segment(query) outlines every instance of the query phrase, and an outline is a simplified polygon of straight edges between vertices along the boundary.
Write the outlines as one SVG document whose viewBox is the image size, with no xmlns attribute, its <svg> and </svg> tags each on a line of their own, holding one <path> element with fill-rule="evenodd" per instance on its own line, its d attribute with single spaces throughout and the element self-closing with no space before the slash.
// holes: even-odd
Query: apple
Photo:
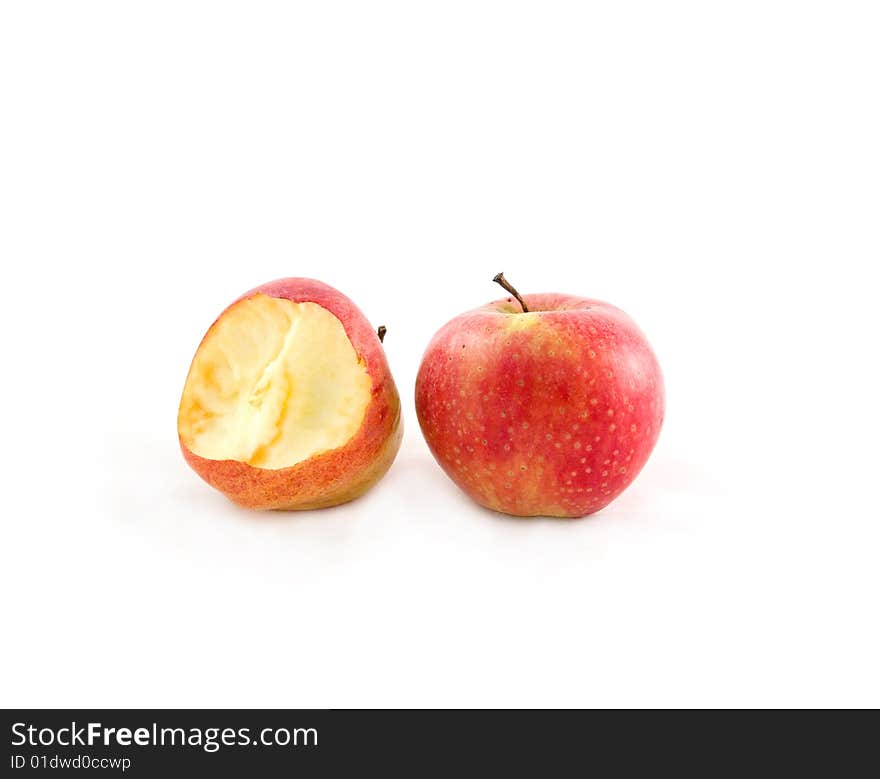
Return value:
<svg viewBox="0 0 880 779">
<path fill-rule="evenodd" d="M 434 457 L 450 478 L 476 502 L 493 510 L 519 516 L 581 517 L 599 510 L 615 499 L 638 475 L 656 443 L 664 417 L 664 386 L 658 362 L 644 335 L 624 312 L 606 302 L 563 294 L 519 295 L 500 273 L 494 279 L 513 295 L 453 318 L 435 334 L 425 353 L 416 379 L 416 409 L 423 435 Z"/>
<path fill-rule="evenodd" d="M 200 477 L 239 505 L 256 509 L 311 509 L 336 505 L 359 497 L 385 474 L 400 447 L 402 429 L 399 397 L 378 335 L 351 300 L 327 284 L 307 278 L 283 278 L 252 289 L 226 308 L 208 330 L 197 349 L 184 386 L 178 414 L 178 433 L 183 456 Z"/>
</svg>

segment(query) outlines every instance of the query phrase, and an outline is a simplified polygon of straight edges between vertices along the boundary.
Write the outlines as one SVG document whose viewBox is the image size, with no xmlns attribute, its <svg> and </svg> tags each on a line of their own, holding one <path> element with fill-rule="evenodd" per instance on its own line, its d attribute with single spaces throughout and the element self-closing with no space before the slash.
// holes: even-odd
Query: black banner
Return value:
<svg viewBox="0 0 880 779">
<path fill-rule="evenodd" d="M 717 768 L 789 772 L 793 765 L 809 760 L 810 767 L 839 775 L 850 766 L 855 771 L 865 747 L 872 742 L 866 719 L 852 728 L 843 748 L 835 749 L 827 734 L 751 726 L 741 720 L 740 728 L 716 727 L 712 715 L 660 712 L 665 721 L 661 726 L 646 727 L 645 717 L 659 715 L 639 712 L 642 727 L 634 727 L 631 713 L 596 711 L 499 711 L 242 710 L 4 710 L 3 724 L 6 747 L 0 772 L 7 777 L 39 773 L 145 777 L 226 774 L 241 776 L 337 776 L 343 772 L 377 770 L 415 776 L 441 769 L 453 775 L 481 768 L 493 775 L 503 766 L 541 777 L 601 770 L 603 775 L 688 767 L 712 774 Z"/>
</svg>

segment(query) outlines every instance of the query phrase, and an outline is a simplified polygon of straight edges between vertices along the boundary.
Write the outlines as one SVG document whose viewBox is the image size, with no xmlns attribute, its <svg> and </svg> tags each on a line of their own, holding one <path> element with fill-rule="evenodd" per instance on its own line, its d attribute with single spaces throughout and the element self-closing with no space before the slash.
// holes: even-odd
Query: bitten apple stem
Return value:
<svg viewBox="0 0 880 779">
<path fill-rule="evenodd" d="M 528 313 L 529 310 L 521 295 L 518 292 L 505 278 L 503 273 L 498 273 L 493 279 L 493 281 L 501 286 L 508 292 L 514 296 L 521 306 L 523 313 Z"/>
<path fill-rule="evenodd" d="M 387 327 L 383 325 L 378 327 L 377 331 L 377 335 L 380 341 L 380 343 L 384 343 L 384 338 L 387 331 Z"/>
</svg>

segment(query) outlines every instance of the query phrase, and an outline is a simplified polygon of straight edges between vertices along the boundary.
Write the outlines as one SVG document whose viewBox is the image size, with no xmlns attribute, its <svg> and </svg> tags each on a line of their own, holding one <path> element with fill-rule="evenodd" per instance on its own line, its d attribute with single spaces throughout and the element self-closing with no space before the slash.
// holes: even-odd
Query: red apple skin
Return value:
<svg viewBox="0 0 880 779">
<path fill-rule="evenodd" d="M 581 517 L 600 510 L 616 498 L 642 470 L 657 440 L 664 418 L 664 386 L 657 359 L 641 331 L 623 311 L 602 301 L 559 294 L 536 294 L 523 296 L 530 313 L 524 315 L 516 301 L 508 297 L 456 317 L 437 332 L 425 352 L 416 381 L 416 409 L 422 432 L 435 459 L 455 483 L 478 503 L 493 510 L 520 516 Z"/>
<path fill-rule="evenodd" d="M 210 460 L 194 453 L 180 440 L 183 457 L 202 479 L 241 506 L 254 509 L 302 510 L 332 506 L 353 500 L 363 494 L 387 472 L 396 456 L 402 440 L 402 425 L 399 396 L 381 342 L 365 316 L 349 298 L 329 285 L 312 279 L 292 277 L 276 280 L 250 290 L 230 305 L 260 293 L 296 302 L 315 302 L 337 316 L 372 380 L 371 396 L 361 426 L 352 438 L 341 447 L 315 455 L 290 467 L 281 469 L 261 469 L 236 460 Z M 225 309 L 213 324 L 212 329 L 223 316 Z"/>
</svg>

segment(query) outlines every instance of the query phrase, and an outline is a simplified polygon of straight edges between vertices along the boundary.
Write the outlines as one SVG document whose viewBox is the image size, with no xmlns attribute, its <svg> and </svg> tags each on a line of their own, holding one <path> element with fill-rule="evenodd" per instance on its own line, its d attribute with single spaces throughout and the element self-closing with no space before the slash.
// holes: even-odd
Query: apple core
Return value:
<svg viewBox="0 0 880 779">
<path fill-rule="evenodd" d="M 260 293 L 235 303 L 223 313 L 202 341 L 187 376 L 179 410 L 178 427 L 182 443 L 198 457 L 215 460 L 235 460 L 263 469 L 284 469 L 320 453 L 343 446 L 361 427 L 371 396 L 372 379 L 337 316 L 313 301 L 300 303 Z"/>
</svg>

